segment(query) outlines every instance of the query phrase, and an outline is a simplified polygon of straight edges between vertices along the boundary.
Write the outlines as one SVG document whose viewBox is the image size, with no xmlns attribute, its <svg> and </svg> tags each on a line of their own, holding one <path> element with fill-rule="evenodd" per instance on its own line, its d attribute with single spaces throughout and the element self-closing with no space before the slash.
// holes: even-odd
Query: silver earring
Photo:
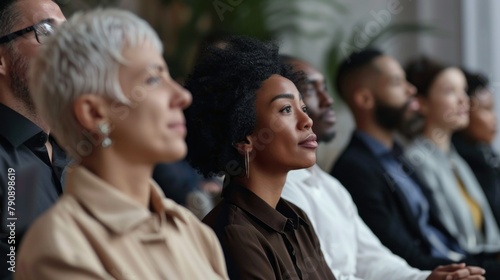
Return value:
<svg viewBox="0 0 500 280">
<path fill-rule="evenodd" d="M 107 148 L 112 145 L 112 140 L 109 138 L 110 128 L 108 123 L 103 122 L 98 125 L 98 129 L 100 133 L 104 136 L 104 138 L 101 144 L 103 148 Z"/>
<path fill-rule="evenodd" d="M 248 149 L 245 153 L 245 167 L 246 177 L 249 178 L 249 153 Z"/>
</svg>

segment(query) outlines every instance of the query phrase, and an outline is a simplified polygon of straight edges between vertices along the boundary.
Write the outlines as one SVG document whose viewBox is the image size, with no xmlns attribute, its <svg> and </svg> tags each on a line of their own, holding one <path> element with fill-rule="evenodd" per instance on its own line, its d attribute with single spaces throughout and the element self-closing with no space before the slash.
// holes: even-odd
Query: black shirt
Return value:
<svg viewBox="0 0 500 280">
<path fill-rule="evenodd" d="M 229 184 L 224 192 L 223 199 L 202 221 L 212 227 L 220 240 L 224 253 L 230 279 L 335 279 L 325 260 L 321 251 L 319 241 L 313 228 L 305 213 L 298 207 L 283 199 L 278 202 L 276 210 L 247 188 L 236 184 Z"/>
<path fill-rule="evenodd" d="M 4 278 L 8 265 L 5 261 L 12 245 L 18 250 L 22 236 L 34 219 L 56 202 L 62 192 L 62 185 L 63 171 L 69 162 L 69 158 L 57 144 L 53 138 L 48 136 L 42 129 L 20 114 L 6 106 L 0 103 L 0 223 L 0 279 Z M 51 162 L 45 144 L 49 140 L 52 145 L 52 164 Z M 13 227 L 8 228 L 13 222 L 15 226 L 15 243 L 8 238 Z"/>
</svg>

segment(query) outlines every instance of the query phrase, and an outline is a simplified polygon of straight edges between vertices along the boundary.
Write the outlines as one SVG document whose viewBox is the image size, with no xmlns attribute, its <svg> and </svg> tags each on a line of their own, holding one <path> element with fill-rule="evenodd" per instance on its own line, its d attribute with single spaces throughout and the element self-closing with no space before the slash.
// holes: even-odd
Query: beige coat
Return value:
<svg viewBox="0 0 500 280">
<path fill-rule="evenodd" d="M 140 205 L 84 168 L 76 167 L 68 172 L 66 190 L 60 201 L 37 220 L 29 230 L 23 242 L 17 261 L 15 280 L 31 279 L 42 280 L 116 279 L 125 280 L 187 279 L 228 279 L 224 259 L 220 245 L 213 231 L 199 221 L 187 210 L 165 197 L 154 181 L 151 181 L 151 211 Z"/>
</svg>

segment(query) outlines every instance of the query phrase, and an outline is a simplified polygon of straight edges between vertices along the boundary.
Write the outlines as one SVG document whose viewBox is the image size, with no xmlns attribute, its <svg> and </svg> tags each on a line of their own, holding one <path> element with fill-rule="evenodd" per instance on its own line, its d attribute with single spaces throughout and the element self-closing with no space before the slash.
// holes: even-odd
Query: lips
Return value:
<svg viewBox="0 0 500 280">
<path fill-rule="evenodd" d="M 415 111 L 419 110 L 420 106 L 420 105 L 416 98 L 415 97 L 411 97 L 409 101 L 408 100 L 408 105 L 407 105 L 409 110 Z"/>
<path fill-rule="evenodd" d="M 183 122 L 176 122 L 168 124 L 168 128 L 172 131 L 176 132 L 182 135 L 183 136 L 185 136 L 187 131 L 186 128 L 185 123 Z"/>
<path fill-rule="evenodd" d="M 318 145 L 317 140 L 317 136 L 314 134 L 309 134 L 304 140 L 299 143 L 299 146 L 310 149 L 316 149 Z"/>
<path fill-rule="evenodd" d="M 335 123 L 336 121 L 336 117 L 335 112 L 331 109 L 329 109 L 329 110 L 322 114 L 322 115 L 321 119 L 326 122 L 331 123 Z"/>
</svg>

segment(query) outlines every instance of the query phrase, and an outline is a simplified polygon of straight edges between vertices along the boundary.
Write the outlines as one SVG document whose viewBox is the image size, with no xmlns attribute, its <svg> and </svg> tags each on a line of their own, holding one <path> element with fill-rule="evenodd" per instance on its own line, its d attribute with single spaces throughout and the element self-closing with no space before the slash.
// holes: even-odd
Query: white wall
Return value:
<svg viewBox="0 0 500 280">
<path fill-rule="evenodd" d="M 365 27 L 367 22 L 378 20 L 375 15 L 390 11 L 399 11 L 391 14 L 390 24 L 399 23 L 421 22 L 436 27 L 440 33 L 435 35 L 423 34 L 414 34 L 400 35 L 383 42 L 379 47 L 385 52 L 393 56 L 403 64 L 418 55 L 425 54 L 452 65 L 460 65 L 462 61 L 462 46 L 461 3 L 453 0 L 421 0 L 417 1 L 407 0 L 399 0 L 346 1 L 340 1 L 349 7 L 350 13 L 336 16 L 340 17 L 335 21 L 343 28 L 344 32 L 349 32 L 356 23 L 365 23 L 360 26 Z M 345 146 L 350 138 L 354 125 L 352 118 L 348 109 L 340 100 L 336 100 L 335 109 L 337 113 L 337 127 L 338 135 L 335 140 L 330 143 L 321 145 L 318 154 L 318 162 L 322 168 L 329 171 L 333 162 Z M 313 43 L 306 39 L 295 38 L 282 41 L 284 50 L 310 60 L 315 66 L 324 67 L 325 62 L 323 55 L 328 40 Z M 335 31 L 335 26 L 330 26 L 330 30 Z M 332 40 L 336 40 L 335 34 L 332 34 Z M 390 5 L 396 5 L 397 9 Z"/>
<path fill-rule="evenodd" d="M 421 34 L 413 34 L 401 35 L 383 42 L 379 47 L 384 51 L 397 59 L 404 64 L 410 59 L 420 54 L 426 54 L 451 65 L 463 65 L 491 74 L 497 78 L 500 73 L 500 65 L 493 63 L 498 60 L 493 50 L 500 48 L 500 36 L 489 37 L 484 34 L 492 34 L 496 21 L 493 11 L 500 11 L 500 1 L 494 0 L 484 0 L 480 1 L 468 0 L 417 0 L 372 0 L 368 1 L 332 0 L 340 2 L 348 7 L 348 13 L 340 13 L 327 4 L 317 6 L 309 4 L 314 1 L 292 1 L 293 5 L 298 5 L 298 8 L 329 15 L 330 19 L 312 23 L 306 20 L 298 23 L 305 29 L 312 33 L 319 30 L 325 30 L 329 33 L 321 38 L 296 37 L 286 33 L 282 35 L 282 52 L 291 54 L 304 58 L 320 69 L 324 69 L 326 63 L 324 55 L 329 43 L 333 40 L 347 41 L 345 37 L 340 37 L 341 33 L 349 34 L 356 23 L 364 29 L 369 22 L 381 22 L 377 15 L 390 13 L 390 24 L 397 23 L 421 22 L 438 28 L 439 34 L 435 35 Z M 318 157 L 318 162 L 325 170 L 329 170 L 333 161 L 345 146 L 350 137 L 354 124 L 348 108 L 340 100 L 336 100 L 334 107 L 337 113 L 337 138 L 329 144 L 320 146 Z M 121 0 L 121 6 L 132 10 L 139 11 L 144 2 L 136 0 Z M 500 87 L 500 79 L 491 78 L 494 87 Z M 497 108 L 500 108 L 500 98 L 496 97 Z M 148 0 L 149 5 L 158 0 Z M 268 24 L 273 24 L 274 19 Z"/>
<path fill-rule="evenodd" d="M 498 16 L 498 11 L 500 11 L 500 1 L 494 0 L 472 1 L 474 0 L 462 0 L 462 23 L 463 35 L 462 39 L 463 51 L 462 55 L 464 66 L 474 71 L 478 71 L 487 75 L 490 80 L 490 85 L 495 98 L 495 107 L 500 109 L 500 97 L 498 94 L 500 87 L 500 54 L 498 51 L 500 48 L 500 32 L 497 30 L 500 23 Z M 493 146 L 500 151 L 500 139 L 497 135 Z M 500 132 L 500 123 L 497 128 Z"/>
</svg>

